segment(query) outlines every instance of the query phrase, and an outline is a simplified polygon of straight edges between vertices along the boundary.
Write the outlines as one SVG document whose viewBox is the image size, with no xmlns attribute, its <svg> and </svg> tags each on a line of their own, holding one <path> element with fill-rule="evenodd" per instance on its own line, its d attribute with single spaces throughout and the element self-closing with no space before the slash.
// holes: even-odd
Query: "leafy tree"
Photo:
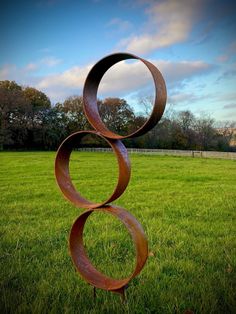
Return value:
<svg viewBox="0 0 236 314">
<path fill-rule="evenodd" d="M 15 81 L 0 81 L 0 151 L 4 148 L 9 148 L 44 149 L 56 149 L 64 138 L 73 132 L 91 128 L 83 112 L 83 100 L 81 96 L 73 96 L 69 97 L 62 103 L 58 103 L 52 108 L 49 98 L 43 93 L 35 88 L 29 87 L 22 88 Z M 144 136 L 132 139 L 126 139 L 125 144 L 129 147 L 176 149 L 211 150 L 232 150 L 231 145 L 235 130 L 235 124 L 229 123 L 223 123 L 216 125 L 215 121 L 209 116 L 203 115 L 199 118 L 195 116 L 189 111 L 185 111 L 177 112 L 172 109 L 168 109 L 158 124 Z M 136 115 L 125 99 L 117 98 L 107 98 L 103 100 L 98 100 L 99 112 L 104 123 L 110 129 L 117 133 L 122 134 L 132 133 L 145 123 L 152 107 L 151 97 L 139 99 L 144 108 L 144 112 Z M 88 135 L 84 142 L 84 146 L 104 146 L 103 142 Z"/>
<path fill-rule="evenodd" d="M 73 132 L 81 130 L 86 130 L 84 129 L 89 128 L 87 119 L 86 118 L 83 109 L 83 100 L 81 96 L 72 96 L 68 98 L 67 98 L 62 105 L 60 104 L 57 105 L 57 108 L 61 111 L 65 113 L 67 118 L 67 130 L 69 134 Z"/>
<path fill-rule="evenodd" d="M 47 150 L 57 149 L 62 141 L 68 134 L 67 135 L 66 124 L 66 118 L 65 113 L 61 112 L 58 110 L 58 106 L 53 107 L 55 108 L 46 109 L 44 114 L 42 123 L 43 127 L 41 132 L 42 132 L 41 140 L 42 140 L 42 147 Z"/>
<path fill-rule="evenodd" d="M 21 147 L 30 148 L 34 147 L 35 142 L 34 137 L 38 137 L 40 132 L 39 131 L 42 127 L 42 119 L 44 114 L 44 110 L 50 108 L 51 104 L 47 96 L 43 93 L 34 88 L 30 87 L 23 88 L 13 81 L 0 81 L 0 149 L 3 149 L 3 145 L 10 147 L 19 148 Z"/>
<path fill-rule="evenodd" d="M 106 98 L 105 100 L 101 101 L 98 103 L 99 107 L 99 110 L 102 120 L 107 127 L 111 130 L 119 134 L 126 134 L 130 128 L 130 126 L 135 120 L 135 116 L 133 111 L 126 101 L 126 100 L 118 98 Z"/>
<path fill-rule="evenodd" d="M 40 143 L 39 135 L 40 133 L 40 129 L 43 128 L 43 122 L 42 124 L 44 114 L 46 113 L 46 109 L 48 109 L 51 107 L 51 103 L 48 97 L 42 92 L 32 87 L 24 87 L 23 91 L 25 98 L 29 103 L 30 104 L 30 108 L 27 113 L 27 122 L 28 120 L 27 129 L 27 133 L 28 133 L 26 145 L 29 149 L 32 145 L 36 149 L 38 145 L 35 146 L 36 143 Z"/>
<path fill-rule="evenodd" d="M 31 107 L 34 112 L 43 109 L 48 109 L 51 107 L 51 103 L 48 97 L 42 92 L 32 87 L 27 87 L 23 89 L 23 93 L 25 97 L 29 102 L 31 106 Z"/>
<path fill-rule="evenodd" d="M 0 81 L 0 150 L 3 150 L 3 145 L 9 145 L 14 144 L 18 137 L 22 143 L 24 137 L 22 131 L 22 126 L 27 122 L 25 118 L 21 119 L 22 116 L 25 117 L 25 113 L 29 110 L 29 102 L 25 98 L 21 87 L 13 81 Z"/>
</svg>

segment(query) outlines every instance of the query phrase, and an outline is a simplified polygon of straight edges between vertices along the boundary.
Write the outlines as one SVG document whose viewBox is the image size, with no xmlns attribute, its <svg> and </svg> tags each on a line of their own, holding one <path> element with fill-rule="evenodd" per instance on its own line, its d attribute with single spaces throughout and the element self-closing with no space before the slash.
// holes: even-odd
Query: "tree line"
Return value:
<svg viewBox="0 0 236 314">
<path fill-rule="evenodd" d="M 75 131 L 91 129 L 83 111 L 83 101 L 81 96 L 73 96 L 69 97 L 62 103 L 56 103 L 53 107 L 49 99 L 43 92 L 31 87 L 21 87 L 15 81 L 0 81 L 0 150 L 13 150 L 17 149 L 28 150 L 55 150 L 66 137 Z M 158 125 L 145 135 L 137 138 L 124 140 L 127 147 L 172 149 L 208 150 L 231 151 L 234 149 L 230 144 L 233 136 L 232 125 L 226 124 L 222 127 L 217 129 L 215 121 L 209 116 L 204 115 L 199 118 L 189 111 L 183 111 L 177 112 L 173 110 L 168 110 L 162 118 Z M 139 114 L 135 113 L 126 100 L 119 98 L 107 98 L 103 100 L 98 100 L 99 111 L 103 121 L 108 128 L 120 134 L 126 134 L 132 132 L 145 123 L 147 117 L 145 113 Z M 88 138 L 84 145 L 89 146 L 102 146 L 105 144 L 98 139 L 92 139 Z M 150 104 L 147 98 L 141 100 L 147 112 Z"/>
</svg>

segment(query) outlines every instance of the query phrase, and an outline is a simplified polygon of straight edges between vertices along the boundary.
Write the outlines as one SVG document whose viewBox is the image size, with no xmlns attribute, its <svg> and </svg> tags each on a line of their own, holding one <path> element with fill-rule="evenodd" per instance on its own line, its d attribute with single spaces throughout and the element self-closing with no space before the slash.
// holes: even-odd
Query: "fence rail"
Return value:
<svg viewBox="0 0 236 314">
<path fill-rule="evenodd" d="M 228 152 L 208 151 L 201 151 L 181 150 L 177 150 L 157 149 L 143 149 L 133 148 L 129 148 L 127 149 L 129 153 L 148 154 L 164 155 L 179 156 L 184 156 L 202 158 L 212 158 L 229 159 L 236 160 L 236 152 Z M 110 152 L 113 150 L 110 148 L 80 148 L 77 150 L 81 151 L 96 152 Z"/>
</svg>

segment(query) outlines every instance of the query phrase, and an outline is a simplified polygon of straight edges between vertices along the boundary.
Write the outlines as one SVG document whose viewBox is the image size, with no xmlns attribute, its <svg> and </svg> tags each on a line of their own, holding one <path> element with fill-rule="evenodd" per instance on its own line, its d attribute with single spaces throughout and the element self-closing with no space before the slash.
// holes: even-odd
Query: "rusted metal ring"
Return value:
<svg viewBox="0 0 236 314">
<path fill-rule="evenodd" d="M 95 131 L 80 131 L 72 134 L 65 139 L 60 146 L 57 152 L 55 163 L 55 174 L 57 182 L 64 196 L 76 206 L 83 208 L 95 208 L 100 207 L 108 203 L 117 199 L 125 190 L 129 182 L 131 170 L 130 166 L 130 162 L 128 157 L 128 153 L 126 148 L 120 140 L 108 139 L 104 137 L 99 133 Z M 119 175 L 117 185 L 114 190 L 111 196 L 106 200 L 100 203 L 94 203 L 84 198 L 75 188 L 70 177 L 69 168 L 69 161 L 72 150 L 79 144 L 81 140 L 86 134 L 93 134 L 98 136 L 105 140 L 109 144 L 113 150 L 116 156 L 118 164 L 119 170 Z"/>
<path fill-rule="evenodd" d="M 165 108 L 167 95 L 166 89 L 165 82 L 159 70 L 151 63 L 146 60 L 132 54 L 126 53 L 117 53 L 106 56 L 102 59 L 96 63 L 90 71 L 86 79 L 83 92 L 84 108 L 85 113 L 91 125 L 104 136 L 108 138 L 119 139 L 130 138 L 140 136 L 144 134 L 154 127 L 162 117 Z M 110 67 L 119 62 L 127 59 L 135 59 L 139 60 L 144 64 L 145 64 L 151 73 L 154 81 L 155 87 L 155 99 L 153 109 L 151 114 L 149 118 L 144 125 L 134 132 L 126 136 L 122 136 L 111 131 L 106 127 L 101 118 L 99 113 L 97 101 L 97 93 L 100 81 L 105 73 Z"/>
<path fill-rule="evenodd" d="M 146 237 L 142 227 L 135 217 L 121 207 L 115 206 L 106 206 L 96 209 L 90 209 L 82 213 L 73 224 L 70 234 L 69 243 L 71 256 L 74 264 L 81 275 L 87 282 L 97 288 L 113 291 L 117 291 L 125 287 L 131 279 L 138 275 L 144 266 L 148 255 L 148 245 Z M 136 251 L 136 265 L 132 275 L 124 279 L 114 279 L 103 274 L 94 267 L 88 257 L 85 250 L 83 240 L 83 230 L 87 219 L 94 211 L 101 211 L 106 212 L 115 216 L 125 225 L 129 232 L 135 245 Z"/>
<path fill-rule="evenodd" d="M 84 108 L 85 113 L 89 121 L 96 131 L 82 131 L 74 133 L 65 139 L 59 148 L 56 156 L 55 167 L 55 173 L 57 182 L 64 196 L 76 206 L 89 209 L 80 215 L 74 223 L 71 230 L 70 237 L 70 250 L 72 259 L 77 269 L 83 278 L 89 283 L 95 287 L 121 293 L 132 278 L 139 274 L 144 266 L 148 256 L 148 244 L 142 227 L 136 219 L 128 212 L 120 207 L 105 204 L 117 199 L 125 190 L 129 182 L 131 169 L 127 151 L 120 139 L 128 138 L 143 135 L 156 125 L 161 118 L 165 108 L 166 100 L 166 89 L 164 80 L 160 72 L 154 65 L 147 61 L 134 55 L 126 53 L 117 53 L 108 56 L 100 60 L 90 71 L 85 82 L 83 94 Z M 152 112 L 149 118 L 143 126 L 131 134 L 124 136 L 114 133 L 107 128 L 102 121 L 98 111 L 97 98 L 97 93 L 99 84 L 104 74 L 110 67 L 118 62 L 127 59 L 137 59 L 144 63 L 150 71 L 154 80 L 156 96 Z M 108 277 L 97 270 L 90 261 L 86 253 L 83 242 L 83 230 L 87 219 L 93 212 L 98 210 L 112 214 L 119 219 L 125 225 L 132 237 L 136 250 L 136 266 L 131 276 L 123 279 L 115 279 Z M 72 184 L 69 172 L 69 161 L 72 150 L 79 144 L 81 140 L 86 134 L 94 134 L 99 136 L 107 142 L 111 147 L 116 155 L 119 168 L 119 176 L 117 185 L 111 196 L 105 201 L 101 203 L 94 203 L 82 197 Z"/>
</svg>

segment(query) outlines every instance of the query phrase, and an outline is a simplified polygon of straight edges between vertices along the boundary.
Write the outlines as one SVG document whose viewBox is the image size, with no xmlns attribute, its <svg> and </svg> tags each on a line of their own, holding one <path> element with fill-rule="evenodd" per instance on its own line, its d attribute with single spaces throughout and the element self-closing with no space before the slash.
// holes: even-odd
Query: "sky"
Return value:
<svg viewBox="0 0 236 314">
<path fill-rule="evenodd" d="M 94 64 L 106 55 L 117 52 L 128 52 L 151 61 L 161 72 L 166 82 L 168 95 L 167 104 L 177 110 L 190 110 L 197 115 L 208 114 L 218 121 L 236 121 L 236 1 L 222 0 L 112 0 L 47 0 L 15 1 L 1 1 L 0 8 L 0 80 L 15 80 L 19 85 L 35 87 L 45 93 L 53 103 L 62 102 L 71 95 L 81 95 L 84 82 L 89 71 Z M 141 110 L 138 104 L 141 98 L 153 97 L 153 83 L 150 73 L 140 61 L 116 63 L 104 76 L 99 87 L 98 97 L 121 97 L 126 99 L 129 104 Z"/>
</svg>

